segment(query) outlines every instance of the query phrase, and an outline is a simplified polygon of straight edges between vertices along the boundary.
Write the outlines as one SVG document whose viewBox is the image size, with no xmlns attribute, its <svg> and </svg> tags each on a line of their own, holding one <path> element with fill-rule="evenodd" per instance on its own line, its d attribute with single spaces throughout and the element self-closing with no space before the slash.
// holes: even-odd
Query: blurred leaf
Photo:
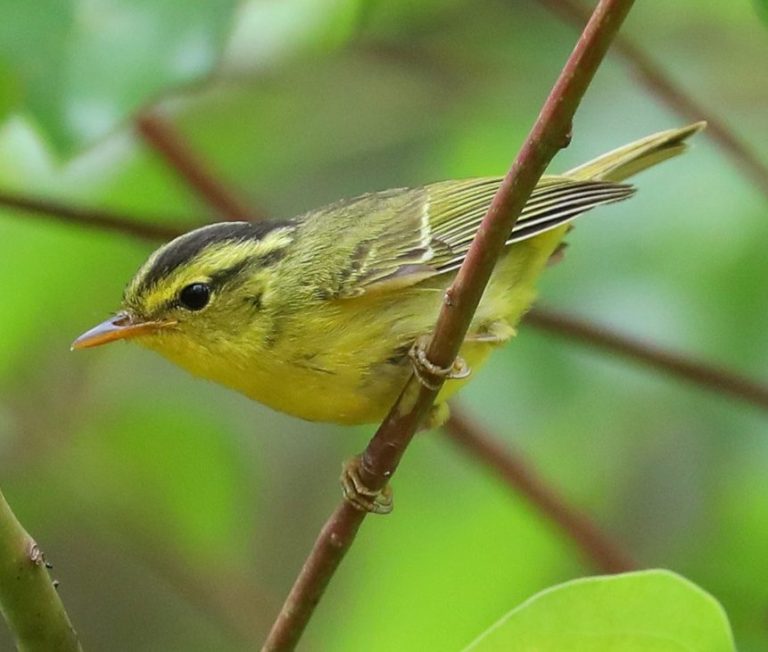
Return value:
<svg viewBox="0 0 768 652">
<path fill-rule="evenodd" d="M 151 409 L 140 406 L 137 402 L 121 412 L 110 412 L 106 418 L 88 423 L 72 449 L 75 454 L 69 462 L 59 460 L 64 480 L 86 501 L 97 495 L 89 509 L 103 509 L 110 515 L 104 519 L 112 528 L 121 522 L 127 536 L 147 545 L 162 540 L 174 550 L 201 561 L 215 557 L 222 568 L 247 546 L 248 531 L 241 466 L 231 437 L 222 436 L 222 425 L 202 411 L 190 407 L 179 411 L 177 403 L 155 404 Z"/>
<path fill-rule="evenodd" d="M 132 111 L 168 87 L 193 82 L 211 73 L 230 29 L 236 0 L 211 0 L 207 2 L 181 3 L 170 0 L 68 0 L 42 0 L 33 3 L 22 0 L 9 0 L 3 6 L 3 19 L 0 23 L 0 65 L 13 68 L 21 90 L 20 109 L 29 111 L 44 127 L 58 148 L 65 153 L 108 132 Z"/>
<path fill-rule="evenodd" d="M 20 92 L 17 78 L 10 66 L 6 61 L 0 59 L 0 121 L 2 121 L 10 110 L 17 104 Z"/>
<path fill-rule="evenodd" d="M 629 652 L 672 652 L 683 650 L 702 652 L 723 652 L 735 649 L 726 616 L 716 600 L 684 578 L 668 571 L 652 570 L 615 576 L 597 577 L 575 580 L 543 591 L 509 613 L 469 646 L 465 652 L 513 652 L 519 650 L 586 652 L 614 651 Z"/>
<path fill-rule="evenodd" d="M 755 0 L 755 6 L 757 13 L 761 16 L 764 21 L 768 22 L 768 0 Z"/>
<path fill-rule="evenodd" d="M 83 324 L 103 316 L 108 310 L 104 307 L 109 297 L 117 297 L 126 277 L 143 257 L 146 246 L 124 238 L 110 237 L 96 231 L 70 228 L 64 221 L 59 224 L 0 206 L 0 255 L 5 269 L 25 269 L 25 273 L 7 274 L 9 296 L 4 313 L 14 317 L 2 319 L 0 345 L 0 382 L 14 383 L 17 370 L 29 365 L 30 351 L 66 351 L 72 336 Z M 27 193 L 50 197 L 60 187 L 71 186 L 70 193 L 93 193 L 98 186 L 98 173 L 89 171 L 87 178 L 57 168 L 46 149 L 41 135 L 20 120 L 11 120 L 0 131 L 0 185 L 4 188 L 24 188 Z M 51 292 L 53 279 L 71 288 L 83 288 L 81 292 Z M 105 269 L 123 277 L 110 278 Z M 46 314 L 56 314 L 55 324 Z"/>
<path fill-rule="evenodd" d="M 400 0 L 390 0 L 386 2 L 369 0 L 366 7 L 359 7 L 359 20 L 366 26 L 372 26 L 380 30 L 392 30 L 395 34 L 400 35 L 406 30 L 426 24 L 433 24 L 447 13 L 458 7 L 462 7 L 463 3 L 458 0 L 423 0 L 417 3 Z"/>
<path fill-rule="evenodd" d="M 308 49 L 316 53 L 332 51 L 355 35 L 361 23 L 364 10 L 373 0 L 249 0 L 242 3 L 239 9 L 237 23 L 228 44 L 222 67 L 227 72 L 243 71 L 250 74 L 257 69 L 267 68 L 284 59 L 289 59 Z"/>
</svg>

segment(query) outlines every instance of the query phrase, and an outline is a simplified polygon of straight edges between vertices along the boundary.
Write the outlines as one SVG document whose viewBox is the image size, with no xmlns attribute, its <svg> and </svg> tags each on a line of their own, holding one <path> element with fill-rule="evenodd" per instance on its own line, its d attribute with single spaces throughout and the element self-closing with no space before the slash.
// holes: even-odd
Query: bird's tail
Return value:
<svg viewBox="0 0 768 652">
<path fill-rule="evenodd" d="M 612 151 L 567 172 L 564 176 L 580 180 L 601 180 L 619 182 L 667 159 L 681 154 L 687 147 L 686 140 L 706 126 L 706 122 L 702 121 L 684 127 L 660 132 L 631 143 Z"/>
</svg>

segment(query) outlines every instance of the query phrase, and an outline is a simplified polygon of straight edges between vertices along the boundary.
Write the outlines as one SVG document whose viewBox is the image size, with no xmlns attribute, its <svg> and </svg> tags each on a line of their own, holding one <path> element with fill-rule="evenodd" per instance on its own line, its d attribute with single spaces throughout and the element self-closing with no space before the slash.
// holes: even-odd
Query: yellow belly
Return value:
<svg viewBox="0 0 768 652">
<path fill-rule="evenodd" d="M 275 409 L 307 420 L 355 424 L 380 421 L 395 401 L 412 370 L 407 352 L 416 338 L 431 332 L 442 304 L 444 291 L 452 279 L 450 274 L 426 280 L 415 286 L 394 291 L 326 302 L 312 309 L 312 314 L 297 314 L 283 323 L 280 338 L 270 346 L 250 341 L 246 332 L 240 341 L 224 342 L 214 351 L 209 348 L 192 351 L 180 341 L 170 337 L 161 343 L 144 342 L 195 374 L 223 384 Z M 535 298 L 534 282 L 567 229 L 563 227 L 511 246 L 498 264 L 473 320 L 460 354 L 475 374 L 495 347 L 514 334 L 514 327 Z M 436 400 L 443 403 L 467 381 L 447 381 Z M 486 341 L 489 330 L 498 335 L 496 342 L 471 340 L 481 334 Z"/>
</svg>

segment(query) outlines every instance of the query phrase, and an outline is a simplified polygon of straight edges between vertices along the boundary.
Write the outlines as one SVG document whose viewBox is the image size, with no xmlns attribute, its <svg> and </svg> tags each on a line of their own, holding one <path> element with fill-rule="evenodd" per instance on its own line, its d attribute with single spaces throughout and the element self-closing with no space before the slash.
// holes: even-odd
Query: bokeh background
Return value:
<svg viewBox="0 0 768 652">
<path fill-rule="evenodd" d="M 135 130 L 135 114 L 150 109 L 174 126 L 219 177 L 260 212 L 281 218 L 362 191 L 506 171 L 575 40 L 576 32 L 536 1 L 272 0 L 185 2 L 178 0 L 1 0 L 0 38 L 0 191 L 120 212 L 136 219 L 186 226 L 216 217 Z M 261 641 L 326 516 L 339 501 L 339 463 L 363 447 L 372 429 L 309 424 L 281 415 L 191 376 L 129 344 L 70 354 L 72 338 L 116 309 L 123 286 L 154 244 L 0 207 L 0 483 L 10 505 L 53 562 L 60 592 L 87 650 L 245 650 Z M 713 593 L 727 609 L 741 651 L 768 649 L 768 419 L 760 410 L 525 326 L 461 396 L 462 403 L 575 504 L 593 516 L 642 566 L 675 569 Z M 316 614 L 303 643 L 305 650 L 458 650 L 514 605 L 547 585 L 596 572 L 555 526 L 436 432 L 417 437 L 396 479 L 397 510 L 387 518 L 369 518 Z M 548 270 L 541 283 L 541 302 L 768 381 L 768 303 L 766 299 L 768 202 L 706 136 L 699 136 L 688 154 L 640 176 L 635 199 L 591 214 L 571 233 L 565 262 Z M 768 159 L 768 31 L 756 4 L 681 0 L 637 3 L 624 28 L 679 85 L 718 115 L 764 159 Z M 552 165 L 558 171 L 643 135 L 685 122 L 639 84 L 620 59 L 608 57 L 577 114 L 572 145 Z M 1 633 L 0 648 L 11 649 L 10 637 Z"/>
</svg>

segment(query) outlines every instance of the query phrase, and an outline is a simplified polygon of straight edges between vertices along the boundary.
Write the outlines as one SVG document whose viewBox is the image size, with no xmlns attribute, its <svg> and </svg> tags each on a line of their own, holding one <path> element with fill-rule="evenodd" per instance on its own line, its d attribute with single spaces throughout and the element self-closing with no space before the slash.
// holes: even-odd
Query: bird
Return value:
<svg viewBox="0 0 768 652">
<path fill-rule="evenodd" d="M 370 193 L 329 205 L 290 219 L 253 222 L 232 221 L 210 224 L 181 235 L 153 252 L 125 288 L 120 310 L 76 339 L 71 347 L 79 350 L 119 340 L 130 340 L 159 353 L 194 374 L 232 388 L 272 408 L 306 420 L 344 424 L 367 424 L 383 419 L 413 370 L 413 347 L 432 333 L 443 299 L 503 178 L 480 177 Z M 508 239 L 473 318 L 459 355 L 462 363 L 436 397 L 434 414 L 444 414 L 447 399 L 471 379 L 493 350 L 513 338 L 519 321 L 536 298 L 535 282 L 551 259 L 558 256 L 572 221 L 595 207 L 628 199 L 636 189 L 624 180 L 686 150 L 686 140 L 706 126 L 702 122 L 660 132 L 619 148 L 560 175 L 544 175 L 529 198 Z"/>
</svg>

